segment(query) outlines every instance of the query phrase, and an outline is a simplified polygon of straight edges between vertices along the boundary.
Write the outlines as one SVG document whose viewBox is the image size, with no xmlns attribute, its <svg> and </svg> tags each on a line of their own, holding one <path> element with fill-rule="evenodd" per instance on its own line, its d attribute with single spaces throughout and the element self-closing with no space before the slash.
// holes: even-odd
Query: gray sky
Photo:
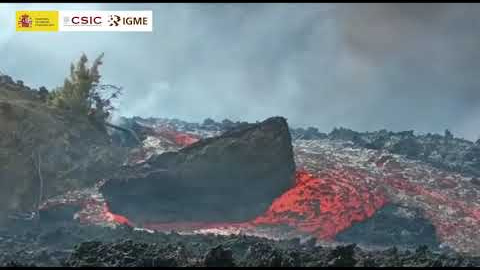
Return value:
<svg viewBox="0 0 480 270">
<path fill-rule="evenodd" d="M 457 136 L 475 140 L 480 133 L 480 4 L 465 4 L 273 4 L 184 4 L 143 4 L 0 4 L 0 70 L 33 87 L 46 86 L 50 89 L 61 84 L 69 69 L 69 64 L 84 52 L 92 59 L 105 51 L 104 65 L 101 69 L 104 81 L 125 87 L 118 114 L 129 116 L 141 116 L 176 117 L 184 120 L 201 121 L 206 118 L 256 121 L 275 115 L 284 115 L 292 126 L 316 126 L 323 131 L 330 131 L 333 127 L 343 126 L 362 131 L 386 128 L 392 130 L 415 130 L 421 132 L 441 132 L 448 127 Z M 94 9 L 115 10 L 154 10 L 154 33 L 109 33 L 67 32 L 47 33 L 15 32 L 15 10 L 90 10 Z"/>
</svg>

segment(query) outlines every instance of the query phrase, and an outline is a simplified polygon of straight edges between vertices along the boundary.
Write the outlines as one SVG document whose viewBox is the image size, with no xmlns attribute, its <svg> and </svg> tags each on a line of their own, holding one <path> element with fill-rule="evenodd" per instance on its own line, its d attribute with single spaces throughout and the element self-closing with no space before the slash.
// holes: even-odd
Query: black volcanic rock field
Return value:
<svg viewBox="0 0 480 270">
<path fill-rule="evenodd" d="M 176 233 L 152 233 L 145 231 L 137 231 L 129 227 L 121 226 L 115 229 L 92 226 L 81 226 L 75 223 L 54 228 L 30 229 L 13 229 L 8 232 L 0 231 L 1 266 L 84 266 L 111 267 L 115 266 L 134 267 L 221 266 L 284 267 L 368 266 L 373 267 L 395 266 L 435 267 L 446 266 L 479 266 L 480 258 L 468 258 L 455 253 L 440 253 L 425 246 L 420 246 L 414 249 L 390 248 L 371 250 L 354 245 L 316 245 L 315 241 L 296 239 L 277 241 L 251 236 L 220 236 L 211 234 L 199 235 L 180 235 Z"/>
</svg>

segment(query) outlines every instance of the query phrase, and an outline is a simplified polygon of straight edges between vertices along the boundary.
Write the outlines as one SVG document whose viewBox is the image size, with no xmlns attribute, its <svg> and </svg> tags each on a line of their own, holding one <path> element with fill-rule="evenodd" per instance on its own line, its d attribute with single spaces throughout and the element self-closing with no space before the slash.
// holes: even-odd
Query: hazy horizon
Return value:
<svg viewBox="0 0 480 270">
<path fill-rule="evenodd" d="M 0 4 L 0 54 L 0 71 L 35 88 L 46 86 L 49 90 L 62 84 L 72 61 L 76 61 L 84 51 L 91 61 L 105 51 L 104 65 L 100 69 L 104 82 L 122 86 L 125 91 L 120 101 L 118 115 L 128 116 L 177 118 L 182 120 L 200 122 L 207 118 L 220 121 L 226 118 L 236 121 L 260 121 L 268 117 L 278 115 L 285 116 L 293 127 L 314 126 L 327 133 L 335 127 L 344 127 L 360 131 L 386 129 L 395 131 L 408 130 L 424 133 L 442 133 L 447 128 L 457 137 L 475 140 L 480 136 L 480 82 L 478 74 L 480 69 L 480 37 L 477 32 L 480 25 L 480 5 L 475 3 L 465 4 L 378 3 L 372 4 L 292 4 L 214 4 L 152 3 L 148 4 Z M 41 33 L 15 32 L 15 10 L 153 10 L 154 25 L 152 33 L 109 33 L 75 32 Z"/>
</svg>

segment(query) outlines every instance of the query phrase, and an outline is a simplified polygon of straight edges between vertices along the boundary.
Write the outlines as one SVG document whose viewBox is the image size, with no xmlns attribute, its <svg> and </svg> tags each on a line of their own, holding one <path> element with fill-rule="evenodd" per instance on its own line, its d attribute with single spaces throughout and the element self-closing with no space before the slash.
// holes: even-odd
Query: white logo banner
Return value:
<svg viewBox="0 0 480 270">
<path fill-rule="evenodd" d="M 101 10 L 93 11 L 88 11 L 80 10 L 78 11 L 59 11 L 59 31 L 119 31 L 128 32 L 132 31 L 135 32 L 153 32 L 153 16 L 152 11 L 105 11 Z"/>
</svg>

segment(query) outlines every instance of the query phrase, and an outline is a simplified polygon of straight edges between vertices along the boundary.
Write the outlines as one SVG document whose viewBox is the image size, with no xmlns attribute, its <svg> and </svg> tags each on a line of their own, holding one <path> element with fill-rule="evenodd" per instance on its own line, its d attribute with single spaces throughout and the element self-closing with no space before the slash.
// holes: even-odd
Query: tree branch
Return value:
<svg viewBox="0 0 480 270">
<path fill-rule="evenodd" d="M 44 182 L 41 170 L 41 156 L 38 150 L 36 152 L 36 160 L 35 157 L 35 151 L 36 150 L 32 151 L 32 158 L 34 162 L 34 167 L 36 167 L 37 173 L 40 183 L 38 200 L 37 200 L 35 209 L 36 217 L 39 218 L 39 211 L 40 205 L 43 199 L 44 193 Z"/>
</svg>

